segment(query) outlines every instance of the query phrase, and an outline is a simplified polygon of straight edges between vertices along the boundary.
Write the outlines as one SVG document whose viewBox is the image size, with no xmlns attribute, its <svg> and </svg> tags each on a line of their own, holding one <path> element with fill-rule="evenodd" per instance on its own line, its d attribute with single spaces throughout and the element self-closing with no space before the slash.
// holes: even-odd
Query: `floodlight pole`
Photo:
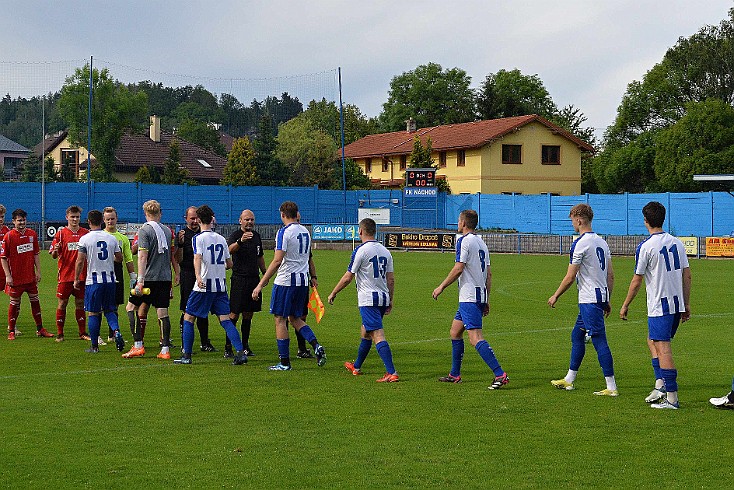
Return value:
<svg viewBox="0 0 734 490">
<path fill-rule="evenodd" d="M 340 104 L 340 126 L 341 148 L 341 155 L 342 173 L 343 183 L 344 205 L 344 223 L 347 223 L 347 205 L 346 182 L 345 159 L 345 151 L 344 147 L 345 143 L 344 126 L 344 115 L 342 97 L 341 67 L 338 67 L 339 100 Z"/>
<path fill-rule="evenodd" d="M 92 126 L 92 115 L 93 93 L 93 55 L 90 58 L 89 92 L 88 101 L 88 128 L 87 135 L 88 139 L 87 150 L 88 155 L 87 162 L 87 170 L 86 175 L 87 179 L 87 211 L 90 207 L 90 202 L 91 182 L 90 178 L 91 170 L 91 148 Z"/>
<path fill-rule="evenodd" d="M 41 166 L 41 231 L 40 229 L 41 240 L 45 246 L 46 233 L 45 230 L 45 157 L 45 94 L 41 97 L 42 105 L 42 150 L 40 166 Z"/>
</svg>

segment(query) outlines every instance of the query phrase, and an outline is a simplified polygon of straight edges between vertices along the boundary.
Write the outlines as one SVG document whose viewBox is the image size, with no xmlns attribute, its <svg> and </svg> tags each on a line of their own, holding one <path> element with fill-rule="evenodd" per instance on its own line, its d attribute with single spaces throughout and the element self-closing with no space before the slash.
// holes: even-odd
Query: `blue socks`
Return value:
<svg viewBox="0 0 734 490">
<path fill-rule="evenodd" d="M 387 373 L 391 374 L 395 374 L 395 368 L 393 363 L 392 354 L 389 345 L 387 341 L 383 341 L 376 344 L 376 348 L 385 366 Z"/>
<path fill-rule="evenodd" d="M 101 315 L 89 315 L 88 320 L 88 328 L 91 339 L 91 343 L 92 347 L 98 347 L 98 341 L 100 332 L 101 322 Z"/>
<path fill-rule="evenodd" d="M 659 359 L 657 358 L 652 358 L 652 365 L 654 372 L 655 378 L 656 380 L 660 379 L 664 379 L 663 378 L 660 366 Z M 733 383 L 734 385 L 734 380 Z"/>
<path fill-rule="evenodd" d="M 582 363 L 585 353 L 586 346 L 585 341 L 585 332 L 577 325 L 572 329 L 571 336 L 571 340 L 572 344 L 569 370 L 578 371 Z"/>
<path fill-rule="evenodd" d="M 228 319 L 223 321 L 220 320 L 221 326 L 225 329 L 227 336 L 231 341 L 234 348 L 236 352 L 240 352 L 243 350 L 243 346 L 240 335 L 236 327 L 231 320 Z M 193 346 L 193 340 L 192 343 Z"/>
<path fill-rule="evenodd" d="M 116 312 L 115 311 L 111 311 L 109 312 L 105 312 L 104 315 L 110 328 L 114 331 L 119 331 L 119 327 L 118 316 Z M 100 324 L 101 326 L 101 322 L 100 320 Z"/>
<path fill-rule="evenodd" d="M 464 352 L 464 339 L 457 339 L 459 340 L 452 339 L 452 365 L 451 369 L 450 374 L 455 377 L 460 377 L 461 368 Z"/>
<path fill-rule="evenodd" d="M 614 376 L 613 360 L 612 356 L 605 333 L 600 334 L 596 334 L 592 336 L 592 342 L 597 353 L 598 360 L 605 377 Z"/>
<path fill-rule="evenodd" d="M 183 322 L 183 330 L 182 337 L 183 353 L 191 355 L 193 350 L 194 336 L 194 327 L 193 322 L 185 320 Z"/>
<path fill-rule="evenodd" d="M 305 340 L 313 346 L 316 341 L 316 337 L 314 333 L 311 328 L 307 325 L 303 325 L 298 332 L 302 335 Z"/>
<path fill-rule="evenodd" d="M 360 369 L 366 358 L 370 350 L 372 345 L 372 341 L 370 339 L 366 339 L 362 338 L 359 346 L 357 356 L 354 363 L 354 367 L 357 369 Z"/>
<path fill-rule="evenodd" d="M 485 362 L 490 368 L 496 376 L 501 376 L 504 374 L 504 370 L 501 367 L 492 349 L 486 340 L 482 340 L 475 345 L 476 350 Z"/>
<path fill-rule="evenodd" d="M 666 391 L 671 392 L 678 392 L 677 377 L 677 369 L 666 369 L 660 368 L 661 374 L 665 382 Z"/>
<path fill-rule="evenodd" d="M 277 343 L 278 353 L 282 364 L 284 360 L 286 361 L 285 365 L 290 365 L 289 356 L 289 350 L 290 338 L 287 339 L 277 339 Z"/>
</svg>

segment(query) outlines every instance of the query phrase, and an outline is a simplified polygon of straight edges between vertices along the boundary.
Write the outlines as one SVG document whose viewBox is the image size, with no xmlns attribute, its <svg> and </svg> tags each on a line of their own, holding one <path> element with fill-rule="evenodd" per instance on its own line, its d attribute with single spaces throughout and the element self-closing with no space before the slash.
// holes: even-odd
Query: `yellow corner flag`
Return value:
<svg viewBox="0 0 734 490">
<path fill-rule="evenodd" d="M 316 288 L 312 288 L 312 292 L 309 299 L 308 308 L 312 311 L 316 317 L 317 323 L 321 323 L 320 322 L 325 313 L 324 305 Z"/>
</svg>

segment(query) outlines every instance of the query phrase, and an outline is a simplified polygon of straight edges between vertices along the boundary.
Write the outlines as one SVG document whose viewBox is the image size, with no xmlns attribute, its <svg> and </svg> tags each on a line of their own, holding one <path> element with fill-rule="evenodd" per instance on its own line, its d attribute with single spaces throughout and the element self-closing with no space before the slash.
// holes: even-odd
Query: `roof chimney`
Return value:
<svg viewBox="0 0 734 490">
<path fill-rule="evenodd" d="M 406 131 L 409 133 L 415 132 L 417 130 L 416 126 L 416 122 L 412 117 L 405 121 L 406 125 Z"/>
<path fill-rule="evenodd" d="M 161 141 L 160 117 L 153 114 L 150 118 L 150 127 L 149 136 L 152 141 L 157 143 Z"/>
</svg>

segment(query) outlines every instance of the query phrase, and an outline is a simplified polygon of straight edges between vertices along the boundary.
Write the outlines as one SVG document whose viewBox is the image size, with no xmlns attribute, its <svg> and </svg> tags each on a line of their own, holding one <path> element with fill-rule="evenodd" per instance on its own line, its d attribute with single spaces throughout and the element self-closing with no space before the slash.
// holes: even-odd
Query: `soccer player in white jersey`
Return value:
<svg viewBox="0 0 734 490">
<path fill-rule="evenodd" d="M 122 262 L 122 252 L 118 241 L 114 236 L 102 230 L 103 214 L 98 210 L 93 210 L 88 213 L 89 232 L 80 238 L 75 270 L 74 288 L 80 288 L 83 280 L 79 279 L 86 262 L 87 270 L 85 284 L 84 307 L 88 314 L 88 328 L 91 340 L 91 348 L 85 351 L 93 354 L 99 352 L 98 343 L 101 324 L 101 316 L 103 312 L 108 323 L 114 334 L 116 346 L 119 352 L 123 350 L 125 343 L 119 329 L 117 313 L 116 295 L 115 262 Z"/>
<path fill-rule="evenodd" d="M 191 364 L 191 357 L 194 339 L 193 319 L 207 317 L 210 312 L 218 317 L 221 324 L 234 345 L 236 352 L 232 364 L 241 365 L 247 362 L 240 336 L 236 328 L 230 319 L 230 306 L 226 288 L 226 270 L 232 268 L 232 261 L 227 243 L 223 237 L 212 230 L 214 213 L 209 206 L 203 205 L 196 209 L 201 231 L 193 237 L 192 243 L 194 258 L 195 283 L 186 305 L 183 322 L 182 357 L 173 362 L 177 364 Z"/>
<path fill-rule="evenodd" d="M 298 223 L 298 207 L 295 202 L 287 201 L 280 205 L 281 220 L 285 226 L 277 232 L 274 258 L 252 293 L 253 300 L 257 300 L 264 286 L 268 283 L 269 279 L 275 275 L 271 298 L 270 313 L 274 315 L 277 343 L 280 362 L 268 369 L 275 371 L 286 371 L 291 370 L 289 350 L 289 338 L 286 320 L 313 346 L 318 366 L 323 366 L 326 361 L 325 349 L 318 342 L 314 333 L 301 317 L 304 315 L 309 292 L 309 262 L 311 239 L 308 229 Z"/>
<path fill-rule="evenodd" d="M 648 324 L 648 344 L 652 358 L 652 364 L 656 379 L 654 388 L 645 400 L 654 408 L 669 409 L 679 409 L 677 378 L 677 372 L 672 355 L 671 342 L 681 321 L 686 322 L 691 315 L 690 305 L 691 273 L 683 242 L 662 230 L 666 212 L 665 208 L 660 202 L 651 202 L 643 207 L 644 222 L 650 236 L 637 247 L 635 259 L 635 274 L 631 281 L 628 292 L 620 311 L 620 317 L 626 321 L 629 306 L 637 294 L 644 278 L 647 296 Z"/>
<path fill-rule="evenodd" d="M 482 238 L 474 234 L 478 223 L 478 213 L 473 210 L 465 210 L 460 213 L 457 229 L 463 235 L 457 240 L 455 265 L 444 280 L 432 293 L 434 300 L 451 284 L 458 279 L 459 299 L 459 307 L 451 326 L 450 333 L 452 344 L 452 365 L 450 373 L 438 381 L 457 383 L 461 382 L 460 372 L 464 351 L 463 333 L 467 329 L 470 342 L 494 374 L 494 380 L 488 389 L 498 389 L 509 383 L 508 375 L 502 368 L 488 342 L 483 338 L 482 327 L 482 317 L 490 313 L 489 298 L 491 287 L 491 276 L 489 252 Z"/>
<path fill-rule="evenodd" d="M 382 320 L 383 316 L 389 314 L 393 306 L 394 282 L 393 260 L 389 251 L 381 244 L 375 240 L 376 224 L 372 218 L 365 218 L 359 224 L 358 233 L 362 243 L 354 250 L 347 270 L 328 297 L 329 304 L 333 304 L 337 294 L 342 290 L 356 277 L 358 304 L 362 319 L 361 340 L 355 362 L 344 362 L 344 367 L 355 376 L 362 375 L 361 368 L 374 342 L 378 353 L 386 367 L 386 374 L 376 382 L 398 382 L 399 378 L 394 366 L 390 347 L 385 338 Z"/>
<path fill-rule="evenodd" d="M 618 396 L 611 351 L 607 341 L 604 318 L 608 316 L 611 310 L 609 303 L 614 283 L 614 278 L 610 250 L 605 240 L 592 231 L 593 209 L 586 203 L 572 206 L 569 216 L 574 230 L 582 235 L 572 243 L 570 250 L 570 262 L 566 274 L 555 292 L 548 300 L 548 305 L 554 307 L 562 294 L 566 292 L 575 281 L 577 284 L 579 313 L 570 337 L 572 344 L 569 370 L 565 378 L 552 380 L 551 384 L 560 389 L 573 390 L 575 380 L 585 354 L 585 335 L 590 336 L 606 381 L 606 388 L 593 394 L 604 396 Z"/>
</svg>

